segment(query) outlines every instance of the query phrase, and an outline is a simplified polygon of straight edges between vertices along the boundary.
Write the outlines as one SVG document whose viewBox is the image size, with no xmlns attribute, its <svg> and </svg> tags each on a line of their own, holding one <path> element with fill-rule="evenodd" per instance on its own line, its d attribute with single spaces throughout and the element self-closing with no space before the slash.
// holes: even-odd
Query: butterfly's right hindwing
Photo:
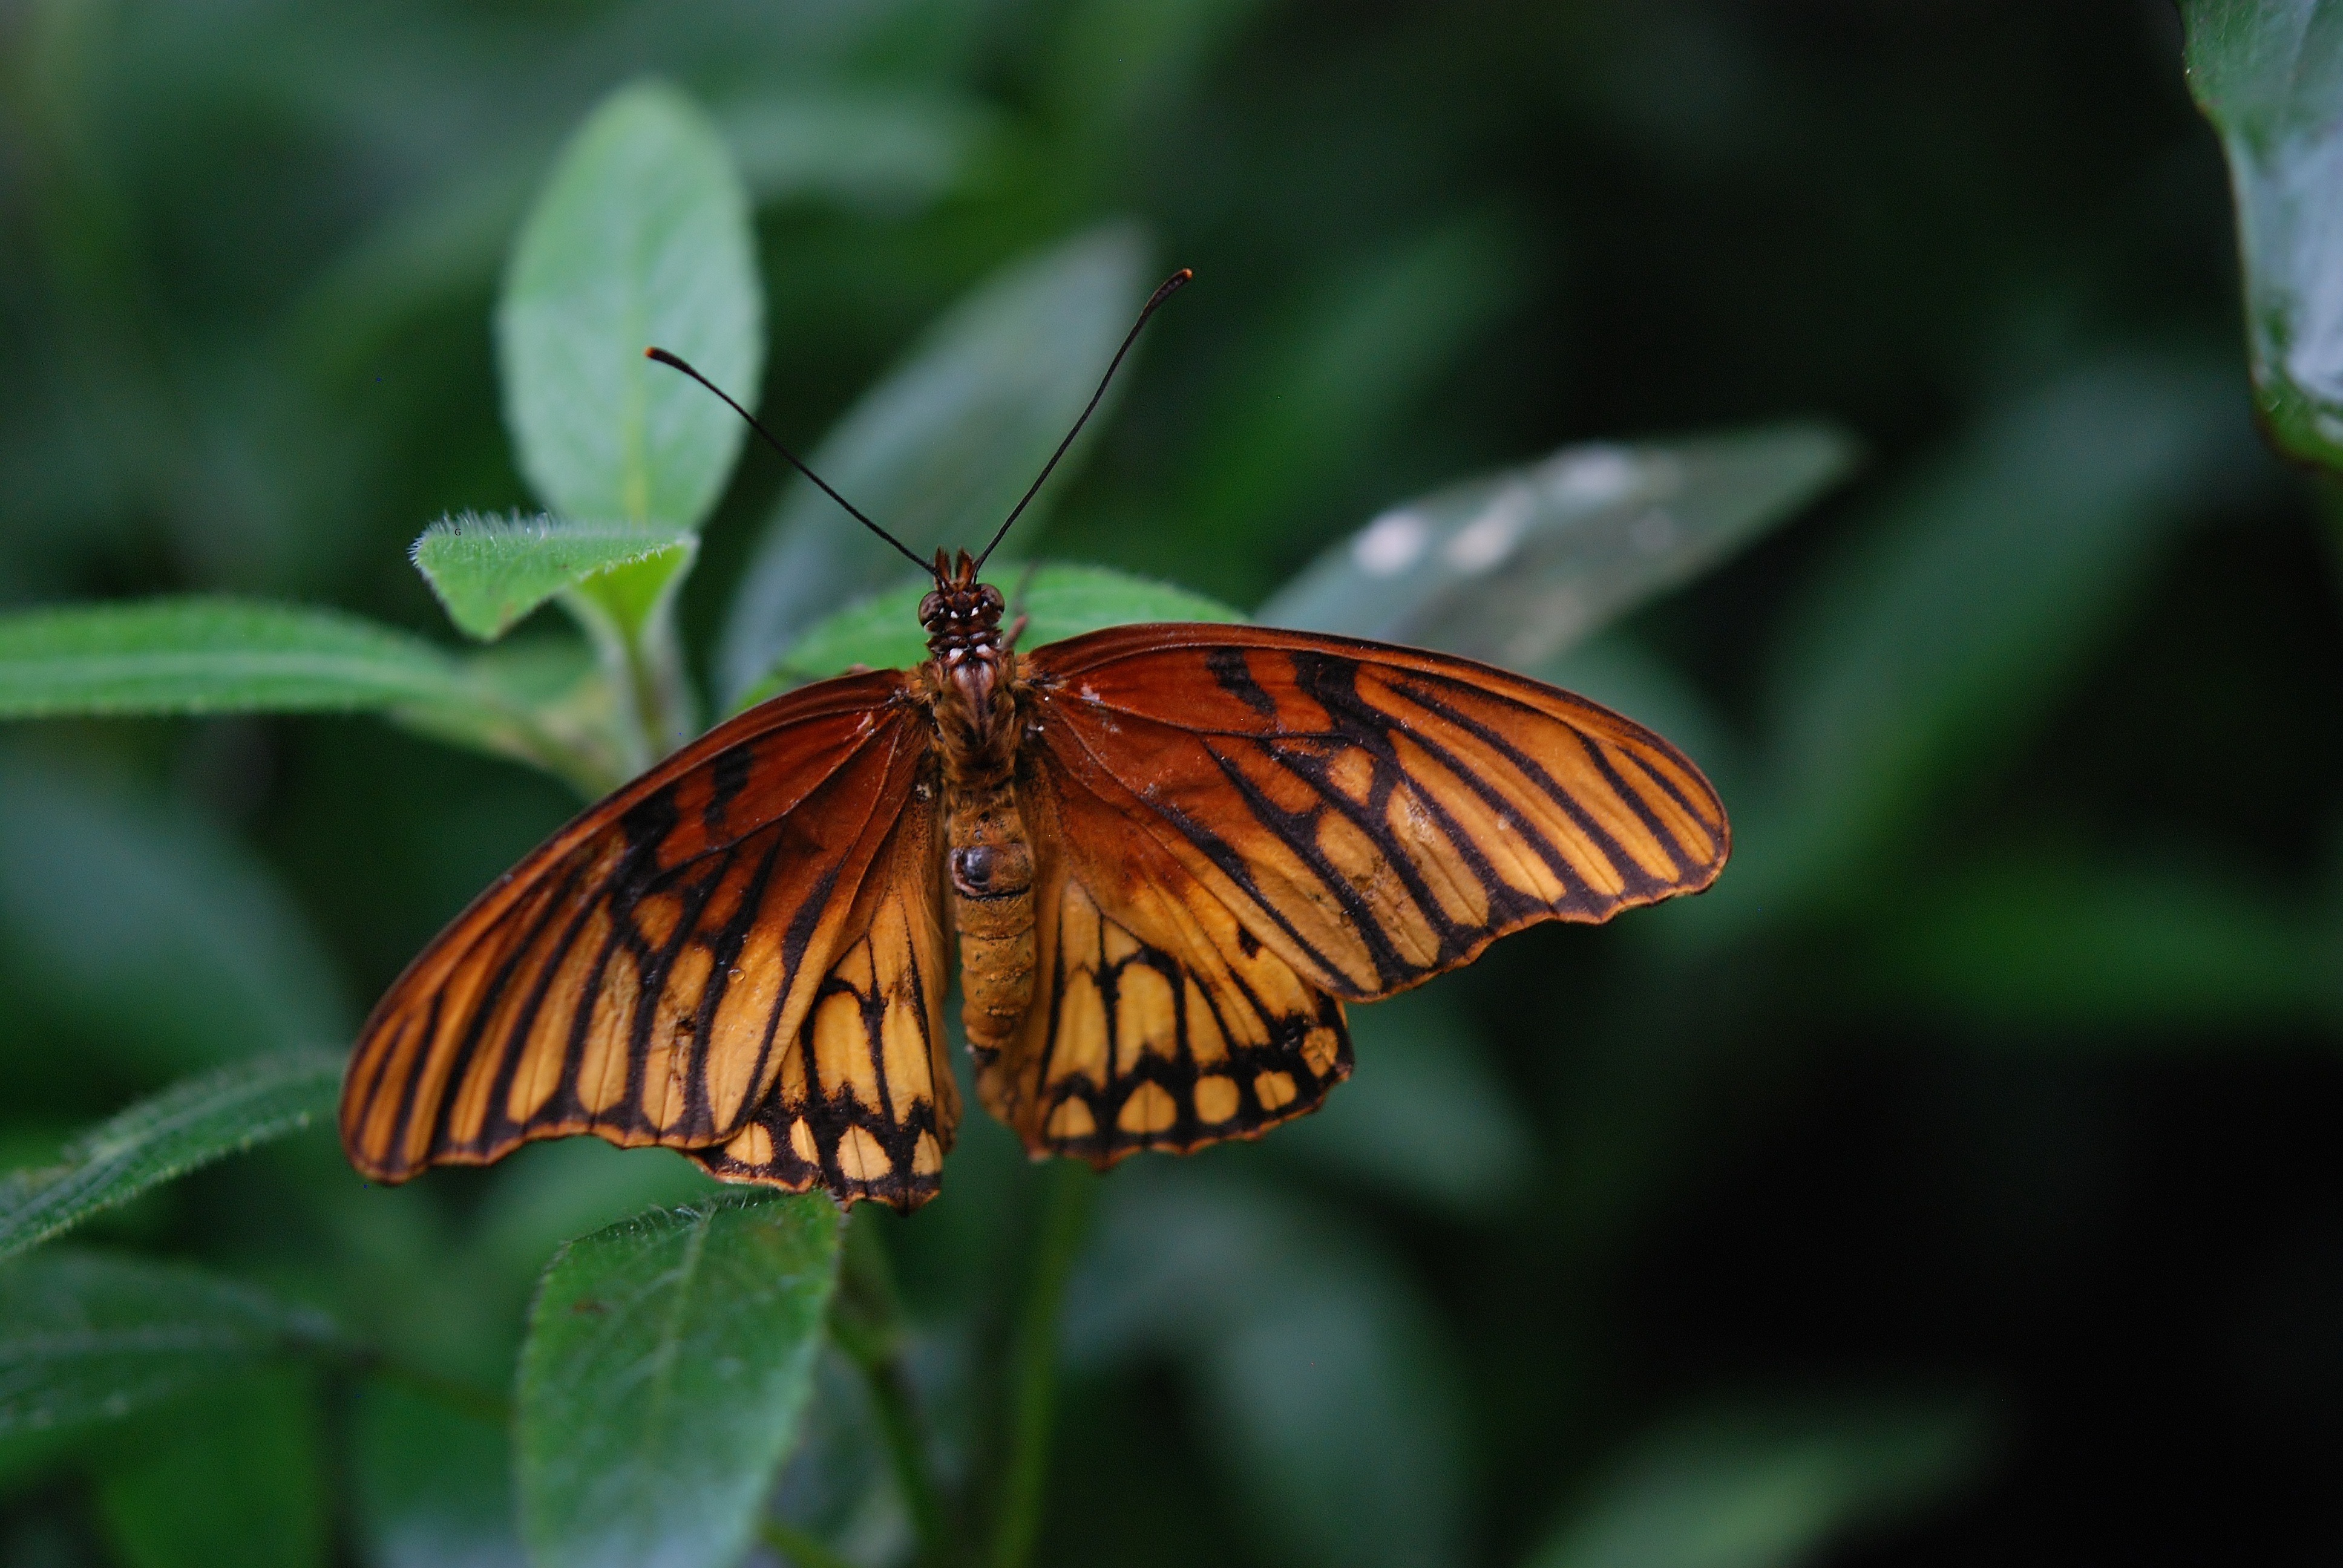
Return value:
<svg viewBox="0 0 2343 1568">
<path fill-rule="evenodd" d="M 691 1157 L 721 1179 L 803 1191 L 819 1183 L 847 1202 L 869 1197 L 906 1211 L 936 1194 L 960 1114 L 959 1092 L 949 1059 L 943 1004 L 949 983 L 939 847 L 940 790 L 923 776 L 869 876 L 848 929 L 862 933 L 843 950 L 826 974 L 778 1080 L 746 1126 L 721 1145 L 690 1151 Z"/>
<path fill-rule="evenodd" d="M 854 925 L 886 907 L 864 892 L 931 765 L 932 731 L 900 671 L 823 681 L 766 704 L 719 728 L 575 819 L 478 899 L 414 962 L 368 1017 L 345 1081 L 340 1123 L 346 1148 L 361 1172 L 395 1182 L 433 1163 L 485 1163 L 527 1140 L 588 1132 L 622 1145 L 710 1146 L 736 1137 L 771 1092 L 836 960 L 867 933 Z"/>
</svg>

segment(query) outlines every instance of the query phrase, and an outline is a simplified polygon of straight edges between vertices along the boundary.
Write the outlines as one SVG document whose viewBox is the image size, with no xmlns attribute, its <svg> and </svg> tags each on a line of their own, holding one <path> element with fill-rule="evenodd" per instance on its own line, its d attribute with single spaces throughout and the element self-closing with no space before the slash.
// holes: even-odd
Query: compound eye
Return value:
<svg viewBox="0 0 2343 1568">
<path fill-rule="evenodd" d="M 932 590 L 922 598 L 918 609 L 918 618 L 923 626 L 932 626 L 942 611 L 941 596 Z"/>
<path fill-rule="evenodd" d="M 1005 604 L 1003 597 L 998 589 L 990 585 L 983 585 L 980 590 L 980 604 L 984 609 L 997 616 L 1003 610 Z"/>
</svg>

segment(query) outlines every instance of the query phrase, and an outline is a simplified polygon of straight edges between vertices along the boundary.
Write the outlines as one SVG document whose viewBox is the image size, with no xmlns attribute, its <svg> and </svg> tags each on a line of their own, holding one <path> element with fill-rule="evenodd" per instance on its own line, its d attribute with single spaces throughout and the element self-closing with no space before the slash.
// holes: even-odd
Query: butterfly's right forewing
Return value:
<svg viewBox="0 0 2343 1568">
<path fill-rule="evenodd" d="M 397 1181 L 433 1163 L 484 1163 L 527 1140 L 588 1132 L 619 1144 L 699 1148 L 734 1137 L 772 1091 L 834 962 L 860 935 L 852 918 L 877 907 L 862 894 L 931 765 L 932 731 L 900 671 L 828 680 L 777 699 L 720 727 L 579 817 L 481 896 L 408 969 L 367 1019 L 345 1082 L 340 1127 L 352 1162 L 372 1178 Z"/>
<path fill-rule="evenodd" d="M 864 882 L 840 949 L 784 1060 L 780 1076 L 748 1123 L 724 1143 L 691 1151 L 689 1156 L 721 1179 L 802 1191 L 820 1184 L 846 1203 L 870 1198 L 906 1211 L 936 1195 L 960 1115 L 959 1093 L 949 1060 L 943 1008 L 949 978 L 940 858 L 940 792 L 923 778 Z"/>
</svg>

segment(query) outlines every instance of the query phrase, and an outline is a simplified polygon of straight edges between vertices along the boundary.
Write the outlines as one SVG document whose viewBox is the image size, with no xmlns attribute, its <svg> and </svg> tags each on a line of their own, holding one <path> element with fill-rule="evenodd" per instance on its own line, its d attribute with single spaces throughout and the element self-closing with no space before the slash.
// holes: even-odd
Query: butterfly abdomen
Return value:
<svg viewBox="0 0 2343 1568">
<path fill-rule="evenodd" d="M 1011 780 L 1002 779 L 987 786 L 947 789 L 947 867 L 960 941 L 964 1001 L 963 1020 L 971 1047 L 986 1056 L 1012 1039 L 1032 999 L 1035 959 L 1032 856 Z"/>
</svg>

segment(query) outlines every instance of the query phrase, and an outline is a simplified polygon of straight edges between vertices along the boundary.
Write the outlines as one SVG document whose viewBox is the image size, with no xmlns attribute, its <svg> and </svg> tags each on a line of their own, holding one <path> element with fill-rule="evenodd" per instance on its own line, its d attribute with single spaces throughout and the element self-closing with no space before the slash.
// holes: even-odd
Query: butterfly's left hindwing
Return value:
<svg viewBox="0 0 2343 1568">
<path fill-rule="evenodd" d="M 1032 1151 L 1073 1155 L 1102 1167 L 1145 1148 L 1188 1151 L 1222 1140 L 1250 1138 L 1312 1110 L 1350 1070 L 1353 1056 L 1341 1005 L 1250 935 L 1227 907 L 1158 845 L 1134 829 L 1124 809 L 1054 766 L 1047 749 L 1033 750 L 1021 772 L 1018 793 L 1036 852 L 1036 991 L 1019 1036 L 991 1060 L 980 1060 L 979 1090 L 989 1110 L 1016 1131 Z"/>
</svg>

